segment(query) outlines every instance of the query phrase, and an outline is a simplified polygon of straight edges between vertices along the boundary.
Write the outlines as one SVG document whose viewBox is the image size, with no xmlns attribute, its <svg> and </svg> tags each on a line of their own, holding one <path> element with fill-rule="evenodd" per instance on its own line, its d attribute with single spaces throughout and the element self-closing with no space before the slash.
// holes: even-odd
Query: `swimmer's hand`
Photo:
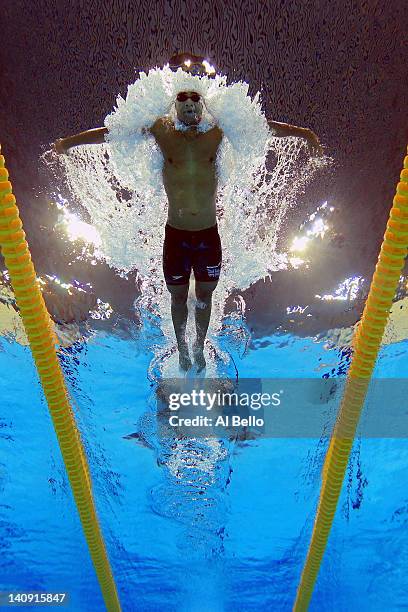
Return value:
<svg viewBox="0 0 408 612">
<path fill-rule="evenodd" d="M 53 150 L 59 154 L 67 154 L 68 150 L 65 139 L 63 138 L 59 138 L 53 143 L 52 148 Z"/>
<path fill-rule="evenodd" d="M 303 136 L 307 142 L 310 154 L 312 157 L 323 156 L 323 150 L 318 138 L 316 134 L 311 130 L 305 127 L 304 131 Z"/>
<path fill-rule="evenodd" d="M 308 144 L 310 154 L 313 156 L 320 156 L 323 154 L 323 150 L 321 146 L 318 138 L 312 130 L 308 128 L 299 127 L 279 122 L 268 120 L 268 124 L 272 131 L 272 134 L 277 137 L 293 137 L 302 138 L 306 140 Z"/>
</svg>

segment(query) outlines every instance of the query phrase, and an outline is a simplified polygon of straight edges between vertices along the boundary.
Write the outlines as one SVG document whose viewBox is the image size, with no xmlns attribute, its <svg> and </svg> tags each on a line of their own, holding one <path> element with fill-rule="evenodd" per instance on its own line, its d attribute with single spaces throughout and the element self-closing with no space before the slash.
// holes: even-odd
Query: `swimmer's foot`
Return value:
<svg viewBox="0 0 408 612">
<path fill-rule="evenodd" d="M 192 367 L 192 363 L 189 355 L 188 348 L 187 344 L 183 345 L 179 345 L 179 366 L 182 371 L 187 371 Z"/>
<path fill-rule="evenodd" d="M 193 350 L 194 362 L 197 368 L 197 372 L 201 372 L 206 366 L 206 361 L 204 357 L 204 356 L 203 350 L 204 346 L 196 342 L 193 345 Z"/>
</svg>

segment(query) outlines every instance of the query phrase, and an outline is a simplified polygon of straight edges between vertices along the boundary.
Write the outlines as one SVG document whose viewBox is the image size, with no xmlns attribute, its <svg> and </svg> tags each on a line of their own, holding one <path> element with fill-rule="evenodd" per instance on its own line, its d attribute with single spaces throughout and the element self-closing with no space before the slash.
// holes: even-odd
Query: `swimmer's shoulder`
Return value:
<svg viewBox="0 0 408 612">
<path fill-rule="evenodd" d="M 143 133 L 150 133 L 157 138 L 167 133 L 175 131 L 175 127 L 174 122 L 171 117 L 165 116 L 157 118 L 151 127 L 142 129 Z M 216 123 L 213 127 L 208 130 L 207 134 L 213 139 L 219 143 L 223 137 L 223 131 Z"/>
<path fill-rule="evenodd" d="M 172 120 L 168 117 L 160 117 L 149 127 L 142 128 L 142 134 L 152 134 L 157 140 L 173 129 L 174 131 L 174 124 Z"/>
<path fill-rule="evenodd" d="M 146 132 L 153 134 L 156 138 L 163 134 L 167 131 L 172 128 L 174 129 L 174 124 L 172 120 L 168 117 L 158 117 L 150 128 L 145 129 Z"/>
<path fill-rule="evenodd" d="M 214 133 L 214 137 L 220 141 L 222 140 L 223 136 L 224 135 L 222 130 L 218 124 L 216 124 L 210 131 L 213 135 Z"/>
<path fill-rule="evenodd" d="M 211 129 L 206 132 L 208 138 L 217 146 L 220 144 L 223 138 L 223 132 L 219 125 L 215 124 Z"/>
</svg>

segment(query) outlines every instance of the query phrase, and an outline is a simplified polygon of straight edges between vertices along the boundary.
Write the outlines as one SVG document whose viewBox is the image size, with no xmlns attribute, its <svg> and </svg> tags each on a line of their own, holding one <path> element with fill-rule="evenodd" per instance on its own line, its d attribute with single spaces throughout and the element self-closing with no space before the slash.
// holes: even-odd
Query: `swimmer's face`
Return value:
<svg viewBox="0 0 408 612">
<path fill-rule="evenodd" d="M 203 105 L 201 95 L 198 101 L 193 100 L 189 97 L 185 101 L 180 101 L 176 99 L 175 104 L 178 119 L 186 125 L 197 125 L 200 121 L 202 117 Z M 190 96 L 190 95 L 197 94 L 193 91 L 187 91 L 179 93 L 184 93 Z"/>
</svg>

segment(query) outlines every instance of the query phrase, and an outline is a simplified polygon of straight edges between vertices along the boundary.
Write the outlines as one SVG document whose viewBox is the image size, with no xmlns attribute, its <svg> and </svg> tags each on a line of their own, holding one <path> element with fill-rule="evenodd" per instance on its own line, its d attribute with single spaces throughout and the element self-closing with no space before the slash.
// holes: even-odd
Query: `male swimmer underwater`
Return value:
<svg viewBox="0 0 408 612">
<path fill-rule="evenodd" d="M 167 288 L 171 295 L 171 314 L 178 346 L 180 368 L 185 372 L 192 367 L 185 335 L 188 315 L 187 303 L 191 269 L 194 273 L 196 301 L 195 314 L 196 337 L 193 347 L 193 356 L 198 373 L 206 367 L 203 349 L 211 314 L 212 294 L 218 283 L 222 260 L 222 249 L 217 225 L 216 208 L 217 179 L 215 162 L 218 149 L 224 135 L 218 124 L 204 133 L 196 130 L 202 118 L 204 98 L 194 91 L 181 91 L 176 95 L 175 106 L 178 119 L 186 128 L 178 131 L 170 117 L 160 117 L 149 127 L 143 128 L 142 133 L 152 133 L 165 159 L 162 174 L 164 188 L 168 199 L 168 213 L 163 248 L 163 270 Z M 53 148 L 59 153 L 66 153 L 69 148 L 84 144 L 102 144 L 108 129 L 104 127 L 85 131 L 70 137 L 57 139 Z M 306 139 L 311 153 L 321 155 L 322 151 L 317 137 L 311 130 L 273 121 L 267 121 L 277 137 L 296 136 Z M 181 54 L 170 59 L 170 68 L 180 67 L 193 74 L 207 74 L 203 58 L 189 54 Z"/>
</svg>

